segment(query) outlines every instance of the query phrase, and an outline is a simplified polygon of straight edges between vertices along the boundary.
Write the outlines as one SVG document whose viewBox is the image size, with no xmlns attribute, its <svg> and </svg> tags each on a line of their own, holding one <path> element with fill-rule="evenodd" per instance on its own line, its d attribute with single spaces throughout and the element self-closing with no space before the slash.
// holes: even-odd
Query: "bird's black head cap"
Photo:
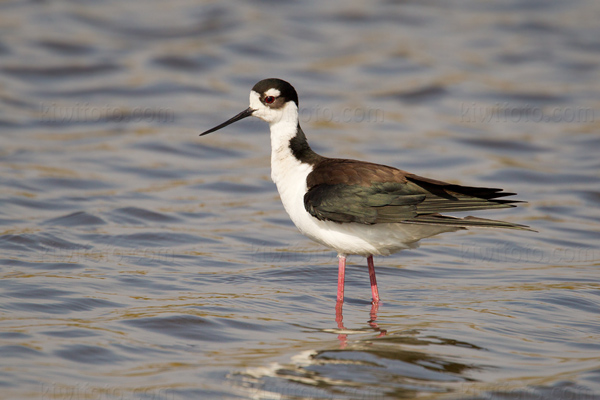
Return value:
<svg viewBox="0 0 600 400">
<path fill-rule="evenodd" d="M 286 81 L 275 78 L 269 78 L 260 81 L 253 86 L 252 90 L 258 93 L 262 102 L 265 103 L 265 98 L 269 96 L 269 89 L 275 89 L 280 92 L 277 100 L 277 104 L 269 105 L 273 108 L 277 108 L 282 106 L 289 101 L 293 101 L 298 107 L 298 96 L 296 91 L 292 85 Z"/>
</svg>

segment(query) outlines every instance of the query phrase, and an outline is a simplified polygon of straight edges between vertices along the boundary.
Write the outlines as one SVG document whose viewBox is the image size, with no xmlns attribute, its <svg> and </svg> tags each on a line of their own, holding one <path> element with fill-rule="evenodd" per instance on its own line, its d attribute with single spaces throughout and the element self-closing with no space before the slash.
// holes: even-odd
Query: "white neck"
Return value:
<svg viewBox="0 0 600 400">
<path fill-rule="evenodd" d="M 285 105 L 282 118 L 277 121 L 270 123 L 271 141 L 271 177 L 277 187 L 283 205 L 292 220 L 301 232 L 306 232 L 305 226 L 308 214 L 305 209 L 303 200 L 307 189 L 307 177 L 313 169 L 312 165 L 302 162 L 296 158 L 290 146 L 292 139 L 297 136 L 298 124 L 298 110 L 295 103 L 291 102 Z"/>
<path fill-rule="evenodd" d="M 305 191 L 306 183 L 306 176 L 309 171 L 305 169 L 312 170 L 312 167 L 302 164 L 294 155 L 290 147 L 290 141 L 297 135 L 298 123 L 298 109 L 294 102 L 289 102 L 282 110 L 282 117 L 275 121 L 270 123 L 271 143 L 271 176 L 277 187 L 285 206 L 286 204 L 286 192 L 289 192 L 290 186 L 301 186 Z"/>
<path fill-rule="evenodd" d="M 272 158 L 277 154 L 284 156 L 284 153 L 292 157 L 289 147 L 290 140 L 296 136 L 298 125 L 298 109 L 294 102 L 289 102 L 283 107 L 282 111 L 281 118 L 270 123 L 270 127 L 272 154 Z"/>
</svg>

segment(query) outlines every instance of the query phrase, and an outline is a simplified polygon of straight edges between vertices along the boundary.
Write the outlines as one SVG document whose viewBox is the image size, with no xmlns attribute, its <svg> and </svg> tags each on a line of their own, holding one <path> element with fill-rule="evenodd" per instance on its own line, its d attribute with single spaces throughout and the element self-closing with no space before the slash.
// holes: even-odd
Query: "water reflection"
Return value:
<svg viewBox="0 0 600 400">
<path fill-rule="evenodd" d="M 322 347 L 296 353 L 286 363 L 274 363 L 266 367 L 250 368 L 230 375 L 231 381 L 243 394 L 253 398 L 285 397 L 371 399 L 394 397 L 410 398 L 427 393 L 433 395 L 453 392 L 457 383 L 465 383 L 474 381 L 469 376 L 470 371 L 485 367 L 460 362 L 458 358 L 451 358 L 426 349 L 430 346 L 449 346 L 464 349 L 484 350 L 473 344 L 449 338 L 434 336 L 423 337 L 419 330 L 410 330 L 390 332 L 379 327 L 376 321 L 379 305 L 374 304 L 369 313 L 370 318 L 364 328 L 348 329 L 343 324 L 342 305 L 338 304 L 336 311 L 337 329 L 328 331 L 337 335 L 338 345 L 334 348 L 323 342 Z M 366 334 L 373 330 L 375 334 Z"/>
<path fill-rule="evenodd" d="M 339 329 L 338 339 L 340 343 L 340 349 L 344 349 L 347 345 L 348 335 L 348 329 L 344 327 L 343 318 L 343 301 L 337 300 L 335 308 L 335 322 L 336 320 L 338 331 Z M 381 302 L 376 303 L 372 303 L 371 309 L 369 314 L 370 318 L 368 324 L 372 330 L 379 332 L 378 338 L 386 335 L 387 331 L 384 329 L 380 329 L 376 321 L 377 319 L 377 313 L 379 309 Z"/>
</svg>

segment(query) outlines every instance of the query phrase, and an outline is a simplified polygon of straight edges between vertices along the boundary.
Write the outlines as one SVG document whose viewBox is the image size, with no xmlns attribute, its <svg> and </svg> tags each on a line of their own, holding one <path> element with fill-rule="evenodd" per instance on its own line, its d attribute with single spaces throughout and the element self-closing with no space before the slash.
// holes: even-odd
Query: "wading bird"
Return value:
<svg viewBox="0 0 600 400">
<path fill-rule="evenodd" d="M 366 256 L 374 305 L 380 301 L 372 255 L 389 255 L 404 249 L 415 248 L 419 240 L 442 233 L 473 227 L 529 229 L 523 225 L 468 216 L 463 218 L 440 215 L 444 212 L 456 212 L 513 207 L 519 201 L 502 199 L 514 195 L 496 188 L 468 187 L 426 178 L 388 166 L 356 160 L 323 157 L 312 150 L 299 123 L 297 91 L 286 81 L 271 78 L 260 81 L 251 90 L 249 107 L 229 120 L 201 134 L 205 135 L 218 130 L 249 116 L 257 117 L 269 123 L 271 140 L 271 176 L 276 185 L 285 209 L 300 232 L 313 240 L 337 251 L 339 260 L 337 303 L 343 303 L 346 256 L 354 254 Z"/>
</svg>

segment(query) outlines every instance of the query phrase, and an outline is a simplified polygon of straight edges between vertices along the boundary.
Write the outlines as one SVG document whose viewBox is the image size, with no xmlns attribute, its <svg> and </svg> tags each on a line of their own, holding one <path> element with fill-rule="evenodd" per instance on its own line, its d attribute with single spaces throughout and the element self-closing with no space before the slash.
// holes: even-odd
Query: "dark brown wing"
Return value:
<svg viewBox="0 0 600 400">
<path fill-rule="evenodd" d="M 358 222 L 368 224 L 397 222 L 424 223 L 469 226 L 490 226 L 518 228 L 523 226 L 504 222 L 471 217 L 465 219 L 441 216 L 440 212 L 453 212 L 512 207 L 519 201 L 498 199 L 507 196 L 515 195 L 496 188 L 467 187 L 421 177 L 392 167 L 372 163 L 343 159 L 325 159 L 317 164 L 307 178 L 308 190 L 304 197 L 305 209 L 317 219 L 341 222 Z"/>
</svg>

